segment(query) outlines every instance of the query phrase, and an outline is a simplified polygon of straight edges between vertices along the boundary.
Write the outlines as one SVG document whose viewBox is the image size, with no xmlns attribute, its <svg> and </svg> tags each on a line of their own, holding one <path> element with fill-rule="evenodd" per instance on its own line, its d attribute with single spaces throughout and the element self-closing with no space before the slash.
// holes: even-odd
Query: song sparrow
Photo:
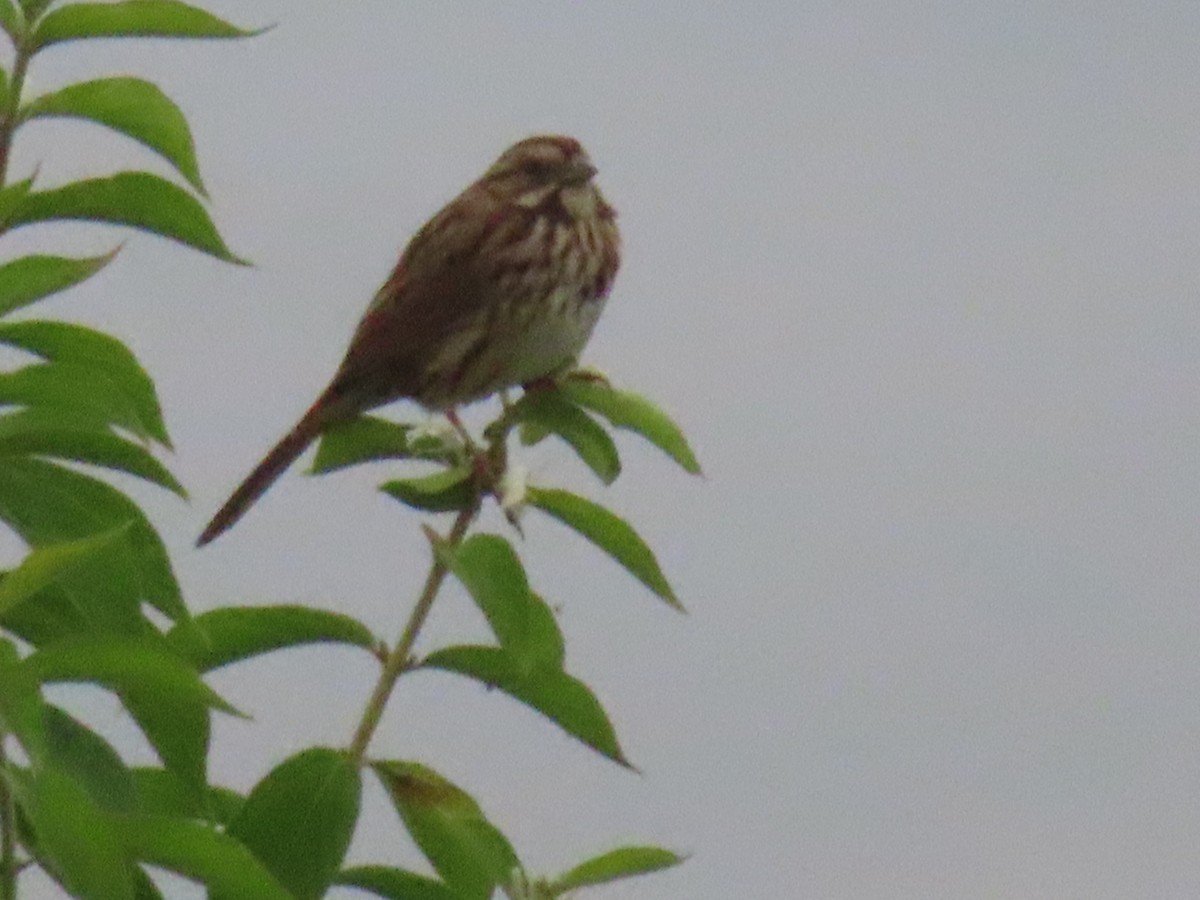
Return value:
<svg viewBox="0 0 1200 900">
<path fill-rule="evenodd" d="M 592 181 L 596 169 L 577 140 L 564 136 L 533 136 L 507 149 L 493 165 L 415 234 L 357 326 L 344 359 L 328 387 L 293 428 L 256 467 L 198 537 L 203 546 L 234 524 L 323 430 L 390 401 L 410 397 L 430 410 L 448 410 L 506 388 L 550 377 L 575 364 L 598 319 L 619 264 L 619 237 L 614 213 Z"/>
</svg>

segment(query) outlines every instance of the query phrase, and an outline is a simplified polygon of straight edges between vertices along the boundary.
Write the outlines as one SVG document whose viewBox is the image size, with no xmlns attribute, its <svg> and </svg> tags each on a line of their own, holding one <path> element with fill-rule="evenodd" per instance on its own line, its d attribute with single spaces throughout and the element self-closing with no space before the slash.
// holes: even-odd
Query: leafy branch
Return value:
<svg viewBox="0 0 1200 900">
<path fill-rule="evenodd" d="M 672 608 L 683 609 L 648 545 L 627 522 L 591 499 L 558 488 L 528 485 L 508 457 L 514 436 L 527 445 L 555 436 L 607 486 L 622 473 L 613 430 L 639 434 L 692 474 L 700 470 L 679 428 L 649 401 L 581 372 L 505 406 L 477 445 L 368 415 L 323 434 L 313 467 L 319 473 L 378 460 L 411 468 L 380 486 L 388 495 L 424 514 L 455 516 L 444 536 L 426 526 L 432 556 L 426 582 L 397 641 L 390 647 L 345 613 L 293 606 L 231 607 L 190 616 L 160 534 L 135 502 L 99 475 L 118 471 L 186 498 L 185 490 L 155 454 L 171 445 L 153 380 L 130 350 L 114 337 L 71 323 L 12 317 L 99 274 L 119 255 L 121 244 L 96 257 L 32 254 L 0 263 L 0 342 L 32 360 L 0 373 L 0 520 L 25 542 L 29 552 L 0 579 L 0 900 L 16 897 L 21 871 L 38 867 L 70 896 L 103 900 L 153 900 L 161 895 L 146 867 L 163 868 L 204 884 L 214 898 L 317 898 L 339 883 L 384 897 L 486 900 L 498 889 L 514 900 L 540 900 L 677 864 L 681 857 L 656 847 L 617 848 L 547 879 L 528 876 L 511 844 L 468 793 L 423 763 L 368 753 L 380 719 L 402 676 L 417 670 L 450 672 L 507 693 L 606 758 L 631 769 L 606 712 L 587 684 L 566 670 L 566 647 L 551 607 L 531 586 L 514 544 L 499 534 L 471 533 L 483 505 L 495 499 L 518 528 L 522 508 L 534 509 L 577 531 Z M 235 265 L 245 262 L 226 245 L 211 217 L 190 129 L 182 111 L 157 85 L 131 75 L 98 76 L 26 98 L 26 74 L 42 53 L 101 38 L 234 39 L 256 35 L 179 0 L 76 2 L 0 0 L 0 27 L 14 46 L 10 71 L 0 70 L 0 235 L 33 223 L 82 221 L 154 234 Z M 305 748 L 267 773 L 245 796 L 208 782 L 211 714 L 242 715 L 204 682 L 205 673 L 263 654 L 311 643 L 351 647 L 380 660 L 380 675 L 347 748 Z M 171 178 L 132 168 L 54 186 L 40 183 L 37 170 L 12 177 L 11 146 L 22 130 L 50 117 L 113 131 L 172 167 Z M 407 832 L 433 867 L 435 879 L 390 865 L 346 867 L 345 858 L 358 819 L 364 770 L 384 788 Z M 44 686 L 67 683 L 96 685 L 118 699 L 158 756 L 155 766 L 130 766 L 100 733 L 45 699 Z M 450 577 L 460 582 L 486 618 L 495 643 L 439 647 L 417 655 L 420 632 L 441 589 Z"/>
</svg>

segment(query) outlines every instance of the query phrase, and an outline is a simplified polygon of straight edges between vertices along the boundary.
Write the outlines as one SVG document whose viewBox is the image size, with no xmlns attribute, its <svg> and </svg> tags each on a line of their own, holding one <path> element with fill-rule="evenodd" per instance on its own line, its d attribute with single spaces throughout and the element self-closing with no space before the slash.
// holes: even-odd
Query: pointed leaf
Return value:
<svg viewBox="0 0 1200 900">
<path fill-rule="evenodd" d="M 465 508 L 475 501 L 476 494 L 471 470 L 466 468 L 454 468 L 421 477 L 389 481 L 381 486 L 381 490 L 415 509 L 431 512 L 457 511 Z"/>
<path fill-rule="evenodd" d="M 451 452 L 437 438 L 414 435 L 414 426 L 394 422 L 374 416 L 361 416 L 350 421 L 333 426 L 322 433 L 311 470 L 312 474 L 322 474 L 366 462 L 388 459 L 413 459 L 452 462 Z"/>
<path fill-rule="evenodd" d="M 9 458 L 0 465 L 0 519 L 6 522 L 29 544 L 34 547 L 93 535 L 128 524 L 127 540 L 137 579 L 138 596 L 173 620 L 185 618 L 187 614 L 163 544 L 139 507 L 116 489 L 95 479 L 53 464 L 34 459 Z"/>
<path fill-rule="evenodd" d="M 165 693 L 159 684 L 151 682 L 141 686 L 127 687 L 120 691 L 121 702 L 144 734 L 164 766 L 195 794 L 198 799 L 204 797 L 207 781 L 207 759 L 211 728 L 209 704 L 196 697 Z"/>
<path fill-rule="evenodd" d="M 43 47 L 53 43 L 78 39 L 105 37 L 231 38 L 251 36 L 262 32 L 242 30 L 202 10 L 174 0 L 125 0 L 117 3 L 79 3 L 63 6 L 51 12 L 40 22 L 35 31 L 35 47 Z"/>
<path fill-rule="evenodd" d="M 116 691 L 145 691 L 160 703 L 190 701 L 237 715 L 237 711 L 206 685 L 192 668 L 158 642 L 146 639 L 135 639 L 111 636 L 65 640 L 39 649 L 25 659 L 24 664 L 40 682 L 85 682 L 96 683 Z"/>
<path fill-rule="evenodd" d="M 45 713 L 46 705 L 41 695 L 39 684 L 18 657 L 16 649 L 12 642 L 6 639 L 0 639 L 0 728 L 3 732 L 16 738 L 26 755 L 35 766 L 43 765 L 49 753 L 45 728 Z"/>
<path fill-rule="evenodd" d="M 132 873 L 108 819 L 84 788 L 75 779 L 53 767 L 47 767 L 20 781 L 15 790 L 21 808 L 31 825 L 38 856 L 52 860 L 54 876 L 72 896 L 86 900 L 134 900 Z"/>
<path fill-rule="evenodd" d="M 37 98 L 23 111 L 26 118 L 73 117 L 86 119 L 108 127 L 143 144 L 167 160 L 202 195 L 204 190 L 199 174 L 191 132 L 183 113 L 157 86 L 146 80 L 129 77 L 112 77 L 71 85 L 58 91 Z"/>
<path fill-rule="evenodd" d="M 19 0 L 19 4 L 24 14 L 26 21 L 31 22 L 36 21 L 42 14 L 53 0 Z"/>
<path fill-rule="evenodd" d="M 74 182 L 58 188 L 28 193 L 16 207 L 8 221 L 11 226 L 58 220 L 81 220 L 128 226 L 175 240 L 225 261 L 245 265 L 246 261 L 232 254 L 220 236 L 207 212 L 187 191 L 158 176 L 143 172 L 123 172 L 111 176 Z"/>
<path fill-rule="evenodd" d="M 0 458 L 12 456 L 33 456 L 52 457 L 122 471 L 163 487 L 186 499 L 187 493 L 166 468 L 144 448 L 86 420 L 86 416 L 74 416 L 59 408 L 42 406 L 0 416 Z"/>
<path fill-rule="evenodd" d="M 0 373 L 0 405 L 58 409 L 82 422 L 91 415 L 93 430 L 101 426 L 111 424 L 144 439 L 149 439 L 145 424 L 130 404 L 128 396 L 110 379 L 89 366 L 66 362 L 32 364 L 11 372 Z"/>
<path fill-rule="evenodd" d="M 19 309 L 37 300 L 68 288 L 89 278 L 109 263 L 119 251 L 119 247 L 104 255 L 86 258 L 73 258 L 44 255 L 33 255 L 19 258 L 0 266 L 0 315 Z"/>
<path fill-rule="evenodd" d="M 7 604 L 0 612 L 0 619 L 6 627 L 37 647 L 60 637 L 105 634 L 137 637 L 156 632 L 142 611 L 137 569 L 128 526 L 119 526 L 81 540 L 38 546 L 12 575 L 11 593 L 6 598 Z"/>
<path fill-rule="evenodd" d="M 25 660 L 25 665 L 38 680 L 44 682 L 89 682 L 101 685 L 117 693 L 165 765 L 195 790 L 204 788 L 209 726 L 209 709 L 214 707 L 233 714 L 238 713 L 202 682 L 196 672 L 156 640 L 115 637 L 81 637 L 63 640 L 38 650 Z"/>
<path fill-rule="evenodd" d="M 335 884 L 359 888 L 389 900 L 459 900 L 460 896 L 443 883 L 405 870 L 382 866 L 361 866 L 344 870 L 337 877 Z"/>
<path fill-rule="evenodd" d="M 419 764 L 396 761 L 377 762 L 372 767 L 388 792 L 409 833 L 444 881 L 463 900 L 488 900 L 496 886 L 505 882 L 519 862 L 509 842 L 484 816 L 476 801 L 463 791 L 430 769 Z"/>
<path fill-rule="evenodd" d="M 564 650 L 561 633 L 548 606 L 530 591 L 525 572 L 515 552 L 505 539 L 496 535 L 476 534 L 452 551 L 443 545 L 438 549 L 443 561 L 467 589 L 485 616 L 502 647 L 527 671 L 540 668 L 560 669 L 562 665 Z"/>
<path fill-rule="evenodd" d="M 296 897 L 306 900 L 322 897 L 337 874 L 353 833 L 359 810 L 361 783 L 358 768 L 345 754 L 325 748 L 312 748 L 295 755 L 276 768 L 251 791 L 237 818 L 229 825 L 228 834 L 238 839 L 254 853 Z"/>
<path fill-rule="evenodd" d="M 99 331 L 68 323 L 31 320 L 0 324 L 0 342 L 28 351 L 50 362 L 63 365 L 61 381 L 68 385 L 79 379 L 92 379 L 102 386 L 92 389 L 89 394 L 99 398 L 112 397 L 108 403 L 117 422 L 138 436 L 155 440 L 166 447 L 170 446 L 153 382 L 132 352 L 120 341 Z M 65 398 L 54 404 L 70 408 L 83 406 L 86 414 L 86 405 L 81 403 L 70 404 Z M 53 369 L 48 369 L 34 380 L 54 379 Z M 52 392 L 43 402 L 53 402 L 53 384 L 45 390 Z M 12 402 L 25 402 L 18 394 Z M 32 365 L 21 372 L 40 368 Z M 89 390 L 76 386 L 76 390 Z"/>
<path fill-rule="evenodd" d="M 226 825 L 236 816 L 245 798 L 230 789 L 218 787 L 210 787 L 205 794 L 198 795 L 192 786 L 169 770 L 157 768 L 139 767 L 131 771 L 135 787 L 137 806 L 141 812 L 151 815 L 163 815 L 175 818 L 211 820 L 217 824 Z"/>
<path fill-rule="evenodd" d="M 634 530 L 623 520 L 600 505 L 565 490 L 529 487 L 527 501 L 572 528 L 611 556 L 672 607 L 682 611 L 682 607 L 665 578 L 651 550 Z"/>
<path fill-rule="evenodd" d="M 86 789 L 96 803 L 105 810 L 131 812 L 136 802 L 135 786 L 132 775 L 112 746 L 102 737 L 59 708 L 47 704 L 45 711 L 45 729 L 50 762 L 61 771 L 71 776 Z"/>
<path fill-rule="evenodd" d="M 61 584 L 51 584 L 26 601 L 0 614 L 0 627 L 34 647 L 38 647 L 60 639 L 94 633 L 95 625 L 90 619 L 92 610 L 79 606 L 70 591 Z M 115 631 L 120 632 L 120 628 L 106 628 L 110 632 Z M 147 619 L 143 621 L 147 628 L 152 627 Z M 125 610 L 120 617 L 124 618 Z"/>
<path fill-rule="evenodd" d="M 0 583 L 0 616 L 35 596 L 49 585 L 58 581 L 69 571 L 94 560 L 96 556 L 112 552 L 115 544 L 126 539 L 126 527 L 121 527 L 85 538 L 42 546 L 29 553 L 17 569 L 8 572 Z"/>
<path fill-rule="evenodd" d="M 636 432 L 666 453 L 689 473 L 700 474 L 701 469 L 683 433 L 671 419 L 650 401 L 632 392 L 617 390 L 594 379 L 566 378 L 560 388 L 572 401 L 601 415 L 616 427 Z"/>
<path fill-rule="evenodd" d="M 0 27 L 13 39 L 14 43 L 18 41 L 23 30 L 24 25 L 21 17 L 17 12 L 11 0 L 0 0 Z"/>
<path fill-rule="evenodd" d="M 34 176 L 0 187 L 0 230 L 6 230 L 11 224 L 16 211 L 24 204 L 32 189 L 36 172 Z"/>
<path fill-rule="evenodd" d="M 421 668 L 434 668 L 458 673 L 500 690 L 541 713 L 569 734 L 603 755 L 622 765 L 633 768 L 620 749 L 614 729 L 599 702 L 585 684 L 560 670 L 552 669 L 527 670 L 520 661 L 500 648 L 481 646 L 455 646 L 436 651 L 421 661 Z"/>
<path fill-rule="evenodd" d="M 251 852 L 234 838 L 203 824 L 165 816 L 133 815 L 116 817 L 114 830 L 130 855 L 149 864 L 169 870 L 209 886 L 212 892 L 245 900 L 296 900 Z"/>
<path fill-rule="evenodd" d="M 619 879 L 666 869 L 682 863 L 684 858 L 668 850 L 649 846 L 631 846 L 617 849 L 582 863 L 554 881 L 551 887 L 552 896 L 558 896 L 570 890 L 612 882 Z"/>
<path fill-rule="evenodd" d="M 283 648 L 315 643 L 343 643 L 373 651 L 378 643 L 367 627 L 353 618 L 337 613 L 297 606 L 235 607 L 214 610 L 178 624 L 166 636 L 175 650 L 193 662 L 200 671 L 207 671 L 260 654 Z M 0 598 L 4 585 L 0 581 Z"/>
<path fill-rule="evenodd" d="M 524 422 L 557 435 L 570 445 L 581 458 L 605 484 L 611 484 L 620 473 L 621 465 L 617 449 L 606 431 L 586 413 L 556 390 L 536 390 L 525 394 L 519 402 L 512 407 L 511 413 L 517 421 Z"/>
</svg>

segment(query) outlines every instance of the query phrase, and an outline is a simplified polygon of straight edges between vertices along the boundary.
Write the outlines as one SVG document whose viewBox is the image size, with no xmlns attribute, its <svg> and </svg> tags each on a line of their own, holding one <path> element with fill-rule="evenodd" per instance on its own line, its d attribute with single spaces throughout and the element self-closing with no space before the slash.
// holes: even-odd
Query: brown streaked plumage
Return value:
<svg viewBox="0 0 1200 900">
<path fill-rule="evenodd" d="M 331 382 L 296 426 L 270 451 L 208 524 L 197 542 L 202 546 L 233 525 L 323 430 L 385 403 L 408 397 L 433 410 L 449 410 L 505 388 L 553 375 L 574 364 L 591 334 L 619 266 L 620 243 L 614 212 L 591 180 L 596 171 L 579 142 L 570 137 L 547 135 L 527 138 L 506 150 L 493 165 L 415 234 L 357 326 L 344 359 Z"/>
</svg>

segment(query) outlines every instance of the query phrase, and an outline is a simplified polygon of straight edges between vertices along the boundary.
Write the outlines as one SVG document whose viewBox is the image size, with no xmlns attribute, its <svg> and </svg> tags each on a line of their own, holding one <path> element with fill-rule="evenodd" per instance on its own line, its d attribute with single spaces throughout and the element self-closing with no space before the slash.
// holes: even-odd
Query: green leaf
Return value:
<svg viewBox="0 0 1200 900">
<path fill-rule="evenodd" d="M 69 638 L 41 648 L 25 660 L 26 667 L 41 682 L 93 682 L 116 692 L 165 765 L 196 791 L 204 790 L 210 707 L 237 715 L 237 711 L 212 691 L 184 661 L 166 648 L 161 639 L 102 636 Z"/>
<path fill-rule="evenodd" d="M 14 644 L 6 639 L 0 639 L 0 730 L 15 737 L 34 766 L 41 766 L 49 754 L 45 725 L 46 719 L 45 715 L 46 705 L 41 695 L 40 686 L 18 657 Z"/>
<path fill-rule="evenodd" d="M 246 900 L 296 900 L 239 840 L 205 825 L 170 817 L 146 815 L 116 816 L 114 830 L 130 855 L 149 864 L 169 870 L 209 886 L 211 892 Z"/>
<path fill-rule="evenodd" d="M 392 458 L 412 458 L 408 437 L 412 426 L 391 422 L 374 416 L 361 416 L 355 419 L 331 427 L 321 435 L 311 470 L 312 474 L 322 474 L 366 462 Z"/>
<path fill-rule="evenodd" d="M 459 900 L 460 895 L 454 892 L 443 883 L 405 870 L 382 866 L 361 866 L 344 870 L 337 877 L 335 884 L 359 888 L 389 900 Z"/>
<path fill-rule="evenodd" d="M 586 685 L 561 670 L 551 669 L 528 670 L 519 659 L 499 648 L 483 646 L 455 646 L 436 651 L 421 661 L 421 668 L 432 668 L 458 673 L 500 690 L 541 713 L 569 734 L 601 754 L 626 767 L 633 768 L 621 751 L 612 725 L 599 702 Z"/>
<path fill-rule="evenodd" d="M 167 634 L 167 640 L 177 652 L 189 659 L 201 671 L 207 671 L 260 654 L 279 649 L 315 643 L 343 643 L 373 651 L 378 643 L 368 628 L 357 620 L 343 614 L 297 606 L 276 606 L 272 607 L 240 607 L 217 609 L 178 624 Z"/>
<path fill-rule="evenodd" d="M 444 881 L 461 900 L 488 900 L 496 886 L 506 881 L 519 862 L 509 842 L 485 817 L 474 799 L 431 769 L 416 763 L 396 761 L 380 761 L 371 766 L 390 796 L 410 835 Z"/>
<path fill-rule="evenodd" d="M 146 172 L 123 172 L 111 176 L 74 182 L 55 189 L 29 192 L 16 207 L 8 221 L 12 227 L 39 222 L 59 220 L 81 220 L 128 226 L 178 241 L 227 262 L 245 265 L 246 261 L 232 254 L 220 236 L 207 212 L 187 191 L 160 177 Z"/>
<path fill-rule="evenodd" d="M 381 486 L 381 490 L 415 509 L 431 512 L 457 511 L 465 508 L 475 501 L 476 493 L 471 470 L 467 468 L 453 468 L 426 476 L 414 478 L 389 481 Z"/>
<path fill-rule="evenodd" d="M 431 435 L 413 435 L 413 426 L 394 422 L 377 417 L 365 415 L 333 426 L 322 433 L 311 470 L 312 474 L 322 474 L 366 462 L 390 459 L 414 459 L 450 463 L 454 461 L 453 453 L 437 438 Z"/>
<path fill-rule="evenodd" d="M 11 0 L 0 0 L 0 27 L 12 38 L 15 44 L 19 39 L 25 27 L 21 17 L 17 12 Z M 7 99 L 7 88 L 4 93 Z"/>
<path fill-rule="evenodd" d="M 69 775 L 49 766 L 19 781 L 15 791 L 22 810 L 32 827 L 37 856 L 49 860 L 55 877 L 72 896 L 89 900 L 134 900 L 132 872 L 109 821 L 82 785 Z"/>
<path fill-rule="evenodd" d="M 207 759 L 211 728 L 209 704 L 198 698 L 167 693 L 154 681 L 143 686 L 127 687 L 120 691 L 121 701 L 154 749 L 164 766 L 195 794 L 198 799 L 205 797 L 207 775 Z"/>
<path fill-rule="evenodd" d="M 0 416 L 0 458 L 12 456 L 47 456 L 122 471 L 163 487 L 186 499 L 186 491 L 162 464 L 142 447 L 86 421 L 86 415 L 74 416 L 64 410 L 49 406 L 42 406 Z"/>
<path fill-rule="evenodd" d="M 135 900 L 164 900 L 163 896 L 155 884 L 145 872 L 140 868 L 135 868 L 133 872 L 134 884 Z"/>
<path fill-rule="evenodd" d="M 650 589 L 674 608 L 683 611 L 683 607 L 675 596 L 650 549 L 635 531 L 623 520 L 600 505 L 565 490 L 529 487 L 527 501 L 572 528 L 611 556 Z"/>
<path fill-rule="evenodd" d="M 33 255 L 19 258 L 0 266 L 0 315 L 14 311 L 42 298 L 66 289 L 87 279 L 105 267 L 119 253 L 119 246 L 108 253 L 100 256 L 85 258 L 72 258 L 44 255 Z"/>
<path fill-rule="evenodd" d="M 60 322 L 30 320 L 0 324 L 0 343 L 21 348 L 63 368 L 59 376 L 51 369 L 40 375 L 26 378 L 34 383 L 49 382 L 46 398 L 34 393 L 27 401 L 18 396 L 12 402 L 44 402 L 68 408 L 83 407 L 81 414 L 87 414 L 86 404 L 80 402 L 70 403 L 69 398 L 55 399 L 54 390 L 63 384 L 76 384 L 76 390 L 87 391 L 101 403 L 105 397 L 112 409 L 109 415 L 137 436 L 154 440 L 169 448 L 170 444 L 153 382 L 134 355 L 123 343 L 104 333 L 82 326 Z M 89 378 L 101 385 L 91 389 L 79 386 L 76 380 Z M 20 371 L 35 370 L 36 365 Z"/>
<path fill-rule="evenodd" d="M 11 372 L 0 373 L 0 404 L 60 410 L 83 422 L 89 416 L 93 417 L 92 430 L 109 423 L 146 439 L 145 424 L 128 402 L 128 397 L 109 379 L 89 366 L 65 362 L 32 364 Z"/>
<path fill-rule="evenodd" d="M 49 759 L 61 771 L 71 776 L 88 791 L 92 798 L 101 808 L 111 811 L 132 812 L 136 803 L 135 787 L 132 775 L 119 756 L 106 740 L 65 712 L 55 706 L 47 705 L 45 709 L 45 729 Z"/>
<path fill-rule="evenodd" d="M 53 43 L 78 39 L 110 37 L 229 38 L 253 36 L 262 32 L 240 29 L 202 10 L 174 0 L 127 0 L 116 3 L 77 3 L 58 8 L 45 17 L 34 31 L 35 47 L 43 47 Z"/>
<path fill-rule="evenodd" d="M 129 537 L 131 529 L 126 524 L 80 540 L 38 546 L 23 566 L 10 575 L 13 580 L 7 606 L 0 610 L 0 622 L 35 646 L 69 635 L 113 634 L 134 637 L 157 633 L 142 611 L 136 564 Z M 33 624 L 33 634 L 28 633 L 24 626 Z"/>
<path fill-rule="evenodd" d="M 238 839 L 253 852 L 296 897 L 305 900 L 322 897 L 337 874 L 353 833 L 359 810 L 361 783 L 358 767 L 343 753 L 323 748 L 311 748 L 292 757 L 277 767 L 251 791 L 237 818 L 229 825 L 228 834 Z"/>
<path fill-rule="evenodd" d="M 192 135 L 186 119 L 175 103 L 150 81 L 129 77 L 112 77 L 71 85 L 53 93 L 38 97 L 27 106 L 23 113 L 26 118 L 73 117 L 92 121 L 117 131 L 143 144 L 171 163 L 198 192 L 205 194 L 196 159 Z"/>
<path fill-rule="evenodd" d="M 50 4 L 53 0 L 19 0 L 20 6 L 24 14 L 26 21 L 33 22 L 39 18 Z"/>
<path fill-rule="evenodd" d="M 92 627 L 86 616 L 86 612 L 78 608 L 71 599 L 69 592 L 59 585 L 55 584 L 47 587 L 29 602 L 21 603 L 0 615 L 0 623 L 6 631 L 35 647 L 69 636 L 91 633 Z"/>
<path fill-rule="evenodd" d="M 617 849 L 587 861 L 554 880 L 550 888 L 551 896 L 558 896 L 570 890 L 607 883 L 627 877 L 658 871 L 675 866 L 683 862 L 684 858 L 668 850 L 649 846 L 631 846 Z"/>
<path fill-rule="evenodd" d="M 193 786 L 167 769 L 140 767 L 131 770 L 135 788 L 137 807 L 142 813 L 189 819 L 210 819 L 218 824 L 226 825 L 236 817 L 244 801 L 242 796 L 227 788 L 211 787 L 203 794 L 197 794 Z"/>
<path fill-rule="evenodd" d="M 35 170 L 35 175 L 25 179 L 0 187 L 0 226 L 0 230 L 4 230 L 9 227 L 15 212 L 23 205 L 30 193 L 36 174 Z"/>
<path fill-rule="evenodd" d="M 125 540 L 127 528 L 123 526 L 118 528 L 85 538 L 42 546 L 29 553 L 17 569 L 8 572 L 0 583 L 0 615 L 33 598 L 51 584 L 58 582 L 66 573 L 94 560 L 98 556 L 113 552 L 114 545 Z"/>
<path fill-rule="evenodd" d="M 0 519 L 6 522 L 29 544 L 35 547 L 90 536 L 128 524 L 127 540 L 137 581 L 136 590 L 140 599 L 151 604 L 172 620 L 186 618 L 187 613 L 162 542 L 138 506 L 110 485 L 54 464 L 35 459 L 10 458 L 0 461 Z"/>
<path fill-rule="evenodd" d="M 193 703 L 238 715 L 237 711 L 206 685 L 192 668 L 156 641 L 112 636 L 64 640 L 39 649 L 25 659 L 24 663 L 37 680 L 43 683 L 66 682 L 86 682 L 99 684 L 120 693 L 136 693 L 152 698 L 157 705 L 164 708 L 175 703 Z"/>
<path fill-rule="evenodd" d="M 542 668 L 561 669 L 564 653 L 562 636 L 548 606 L 530 591 L 525 572 L 515 552 L 505 539 L 496 535 L 476 534 L 452 551 L 445 546 L 439 547 L 439 554 L 447 566 L 463 584 L 484 614 L 502 647 L 527 671 Z"/>
<path fill-rule="evenodd" d="M 594 379 L 566 378 L 560 388 L 572 401 L 606 418 L 613 426 L 635 432 L 665 452 L 689 473 L 700 474 L 701 469 L 683 433 L 671 419 L 650 401 L 632 392 L 620 391 Z"/>
<path fill-rule="evenodd" d="M 565 441 L 605 484 L 611 484 L 620 473 L 621 465 L 617 449 L 606 431 L 584 411 L 567 400 L 558 390 L 536 390 L 525 394 L 510 410 L 516 420 L 558 435 Z"/>
</svg>

